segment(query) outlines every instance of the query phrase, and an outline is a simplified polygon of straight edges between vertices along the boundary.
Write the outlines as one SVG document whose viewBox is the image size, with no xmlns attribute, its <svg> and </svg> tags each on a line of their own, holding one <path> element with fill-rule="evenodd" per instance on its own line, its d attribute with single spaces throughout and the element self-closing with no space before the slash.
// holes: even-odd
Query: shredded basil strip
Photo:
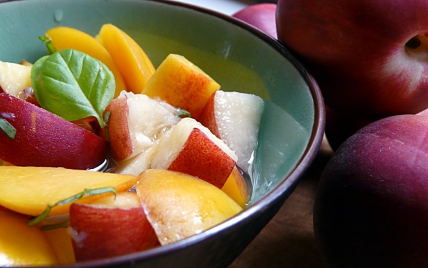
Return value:
<svg viewBox="0 0 428 268">
<path fill-rule="evenodd" d="M 42 107 L 47 110 L 69 121 L 77 120 L 93 116 L 97 119 L 101 128 L 105 127 L 105 123 L 103 119 L 103 112 L 114 96 L 115 90 L 115 81 L 112 72 L 100 61 L 86 54 L 76 50 L 70 49 L 66 49 L 41 58 L 33 65 L 31 73 L 31 80 L 35 96 Z"/>
<path fill-rule="evenodd" d="M 40 228 L 42 230 L 51 230 L 59 228 L 68 227 L 69 225 L 69 221 L 64 221 L 66 222 L 62 222 L 57 224 L 48 225 L 45 225 Z"/>
<path fill-rule="evenodd" d="M 191 117 L 191 113 L 188 111 L 184 109 L 179 108 L 177 111 L 177 116 L 181 118 Z"/>
<path fill-rule="evenodd" d="M 39 39 L 44 42 L 48 51 L 49 56 L 50 55 L 56 52 L 57 52 L 57 51 L 53 44 L 52 43 L 51 39 L 47 37 L 41 36 L 39 36 Z"/>
<path fill-rule="evenodd" d="M 11 139 L 13 140 L 15 138 L 16 134 L 16 130 L 7 120 L 0 116 L 0 128 L 5 134 L 7 136 Z"/>
<path fill-rule="evenodd" d="M 117 192 L 115 188 L 113 187 L 102 187 L 104 188 L 88 189 L 84 189 L 84 191 L 67 198 L 63 200 L 59 201 L 53 205 L 47 205 L 47 207 L 41 215 L 30 220 L 28 224 L 29 226 L 33 226 L 39 223 L 46 218 L 49 214 L 52 208 L 56 206 L 67 204 L 74 202 L 84 197 L 84 196 L 88 196 L 101 194 L 108 193 L 112 193 L 116 196 L 117 196 Z"/>
</svg>

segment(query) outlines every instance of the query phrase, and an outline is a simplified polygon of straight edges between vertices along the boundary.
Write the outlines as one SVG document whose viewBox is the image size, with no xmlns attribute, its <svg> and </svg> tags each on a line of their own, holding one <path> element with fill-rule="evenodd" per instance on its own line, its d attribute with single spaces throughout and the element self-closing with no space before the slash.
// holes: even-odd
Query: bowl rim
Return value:
<svg viewBox="0 0 428 268">
<path fill-rule="evenodd" d="M 237 26 L 249 32 L 265 42 L 288 60 L 296 69 L 302 77 L 308 86 L 312 97 L 315 111 L 314 116 L 314 121 L 310 138 L 303 154 L 287 176 L 274 188 L 263 197 L 253 203 L 240 213 L 229 219 L 217 225 L 198 234 L 171 244 L 140 252 L 109 258 L 55 266 L 50 267 L 100 267 L 120 265 L 126 263 L 142 261 L 159 257 L 168 252 L 175 251 L 185 248 L 198 243 L 210 237 L 214 236 L 219 232 L 243 221 L 252 215 L 264 210 L 266 205 L 278 200 L 282 204 L 286 199 L 294 190 L 303 174 L 309 167 L 314 160 L 320 148 L 324 135 L 326 111 L 321 91 L 315 79 L 297 59 L 287 47 L 271 36 L 259 29 L 243 21 L 218 11 L 188 3 L 166 0 L 127 0 L 133 2 L 154 2 L 172 6 L 177 6 L 214 16 Z M 0 0 L 0 4 L 15 2 L 23 2 L 32 0 Z"/>
</svg>

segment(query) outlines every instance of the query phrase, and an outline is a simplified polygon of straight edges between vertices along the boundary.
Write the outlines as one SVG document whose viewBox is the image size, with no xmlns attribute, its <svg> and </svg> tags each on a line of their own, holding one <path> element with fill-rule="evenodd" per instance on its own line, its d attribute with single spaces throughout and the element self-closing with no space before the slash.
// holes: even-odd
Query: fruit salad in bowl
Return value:
<svg viewBox="0 0 428 268">
<path fill-rule="evenodd" d="M 272 217 L 296 185 L 301 174 L 310 163 L 321 142 L 324 111 L 319 91 L 314 80 L 276 40 L 228 16 L 185 4 L 162 1 L 35 1 L 6 2 L 0 5 L 1 45 L 0 58 L 0 232 L 2 266 L 72 266 L 78 267 L 138 265 L 145 268 L 154 265 L 195 266 L 225 266 L 233 260 Z M 18 17 L 26 21 L 9 29 Z M 208 247 L 213 251 L 206 256 L 200 256 Z M 191 20 L 201 23 L 189 27 Z M 34 6 L 44 14 L 34 13 Z M 90 14 L 91 21 L 81 20 Z M 13 47 L 14 42 L 26 45 Z"/>
</svg>

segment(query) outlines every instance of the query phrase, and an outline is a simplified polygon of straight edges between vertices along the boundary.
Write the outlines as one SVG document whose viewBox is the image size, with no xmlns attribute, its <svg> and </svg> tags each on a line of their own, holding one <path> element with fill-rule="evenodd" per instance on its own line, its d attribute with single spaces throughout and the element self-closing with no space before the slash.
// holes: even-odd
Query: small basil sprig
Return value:
<svg viewBox="0 0 428 268">
<path fill-rule="evenodd" d="M 14 139 L 16 134 L 16 130 L 7 120 L 0 116 L 0 128 L 9 138 L 13 140 Z"/>
<path fill-rule="evenodd" d="M 178 117 L 182 118 L 186 118 L 187 117 L 191 118 L 191 113 L 188 111 L 184 109 L 178 108 L 177 111 L 177 113 L 176 113 Z"/>
<path fill-rule="evenodd" d="M 106 125 L 102 116 L 104 110 L 114 97 L 115 89 L 115 81 L 112 72 L 100 61 L 84 53 L 71 49 L 66 49 L 41 58 L 33 65 L 31 73 L 31 80 L 35 96 L 42 107 L 47 110 L 69 121 L 72 121 L 92 116 L 96 118 L 102 128 Z"/>
<path fill-rule="evenodd" d="M 57 52 L 57 51 L 53 44 L 52 43 L 51 39 L 47 37 L 41 36 L 39 36 L 39 39 L 44 42 L 48 51 L 49 56 L 50 55 L 56 52 Z"/>
<path fill-rule="evenodd" d="M 30 220 L 28 223 L 29 226 L 33 226 L 39 223 L 47 217 L 52 209 L 54 207 L 74 202 L 86 196 L 96 195 L 108 193 L 112 193 L 116 196 L 117 196 L 117 192 L 115 188 L 113 187 L 102 187 L 104 188 L 89 189 L 85 189 L 81 192 L 65 199 L 57 202 L 53 205 L 47 205 L 47 207 L 41 215 Z M 42 225 L 42 229 L 46 230 L 59 227 L 66 226 L 69 224 L 67 223 L 61 223 L 56 225 L 50 226 L 51 225 L 43 226 Z"/>
</svg>

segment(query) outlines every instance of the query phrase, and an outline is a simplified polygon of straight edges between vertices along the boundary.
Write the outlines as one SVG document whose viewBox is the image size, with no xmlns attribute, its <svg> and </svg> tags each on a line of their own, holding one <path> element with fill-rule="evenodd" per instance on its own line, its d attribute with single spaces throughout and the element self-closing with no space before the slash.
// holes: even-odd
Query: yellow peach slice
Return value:
<svg viewBox="0 0 428 268">
<path fill-rule="evenodd" d="M 166 245 L 199 233 L 220 223 L 237 214 L 242 211 L 241 207 L 226 194 L 218 188 L 200 179 L 183 173 L 165 170 L 149 169 L 140 174 L 138 182 L 136 186 L 136 190 L 148 219 L 155 231 L 161 245 Z"/>
<path fill-rule="evenodd" d="M 141 93 L 142 90 L 155 71 L 155 69 L 151 61 L 141 47 L 127 34 L 112 24 L 104 24 L 102 27 L 96 39 L 105 47 L 112 57 L 123 77 L 128 90 L 137 93 Z"/>
<path fill-rule="evenodd" d="M 227 194 L 236 202 L 243 208 L 245 208 L 248 202 L 250 197 L 249 188 L 245 179 L 236 166 L 235 166 L 230 175 L 221 189 L 221 190 Z"/>
<path fill-rule="evenodd" d="M 75 263 L 75 257 L 72 245 L 72 241 L 67 228 L 56 228 L 58 229 L 47 230 L 43 231 L 56 255 L 59 264 L 68 264 Z"/>
<path fill-rule="evenodd" d="M 11 210 L 24 214 L 36 216 L 41 215 L 48 205 L 53 205 L 57 202 L 63 200 L 81 192 L 85 189 L 91 189 L 107 187 L 115 187 L 118 192 L 127 190 L 133 186 L 137 180 L 136 176 L 68 169 L 61 168 L 35 167 L 0 166 L 0 205 Z M 70 204 L 63 204 L 65 205 L 56 206 L 52 209 L 50 215 L 67 214 Z M 83 198 L 78 203 L 89 203 L 101 197 L 103 195 L 96 195 Z"/>
<path fill-rule="evenodd" d="M 23 266 L 45 266 L 58 264 L 55 254 L 48 240 L 40 229 L 36 227 L 32 227 L 28 226 L 28 221 L 23 217 L 12 212 L 0 211 L 0 267 Z"/>
<path fill-rule="evenodd" d="M 122 90 L 126 90 L 125 84 L 121 74 L 118 69 L 113 59 L 105 47 L 100 44 L 96 39 L 88 34 L 77 29 L 72 28 L 63 26 L 59 26 L 50 29 L 45 33 L 46 37 L 50 38 L 55 48 L 59 51 L 65 49 L 74 49 L 80 51 L 89 55 L 99 60 L 104 63 L 113 74 L 115 78 L 116 87 L 115 94 L 116 98 Z"/>
<path fill-rule="evenodd" d="M 151 78 L 142 92 L 142 93 L 152 97 L 158 97 L 163 100 L 176 107 L 189 111 L 192 117 L 197 119 L 211 96 L 215 91 L 220 89 L 220 85 L 198 67 L 181 55 L 170 54 L 161 64 Z"/>
</svg>

